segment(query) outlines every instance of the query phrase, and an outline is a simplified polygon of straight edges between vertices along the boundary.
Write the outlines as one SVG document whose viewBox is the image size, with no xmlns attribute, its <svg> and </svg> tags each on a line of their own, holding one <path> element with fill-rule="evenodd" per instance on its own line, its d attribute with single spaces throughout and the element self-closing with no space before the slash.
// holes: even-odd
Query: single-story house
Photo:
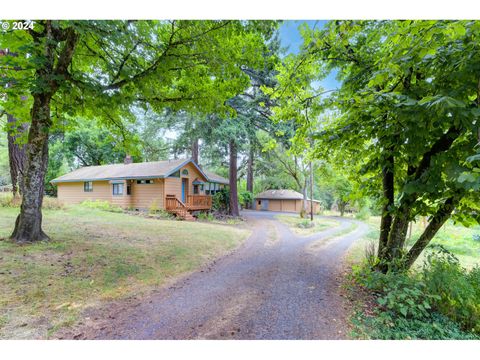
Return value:
<svg viewBox="0 0 480 360">
<path fill-rule="evenodd" d="M 210 172 L 206 172 L 191 159 L 183 159 L 138 163 L 133 163 L 130 157 L 126 157 L 124 164 L 117 164 L 83 167 L 52 180 L 51 183 L 56 185 L 58 189 L 57 194 L 59 200 L 66 203 L 75 204 L 87 200 L 103 200 L 124 208 L 147 209 L 153 207 L 171 212 L 185 218 L 191 211 L 211 209 L 212 200 L 211 196 L 228 184 L 228 180 Z"/>
<path fill-rule="evenodd" d="M 279 189 L 277 190 L 268 190 L 258 194 L 255 199 L 256 209 L 257 210 L 288 212 L 300 212 L 303 207 L 303 195 L 293 190 L 283 189 Z M 310 213 L 311 203 L 313 203 L 313 212 L 317 214 L 320 210 L 320 202 L 317 200 L 313 200 L 307 199 L 307 212 Z"/>
</svg>

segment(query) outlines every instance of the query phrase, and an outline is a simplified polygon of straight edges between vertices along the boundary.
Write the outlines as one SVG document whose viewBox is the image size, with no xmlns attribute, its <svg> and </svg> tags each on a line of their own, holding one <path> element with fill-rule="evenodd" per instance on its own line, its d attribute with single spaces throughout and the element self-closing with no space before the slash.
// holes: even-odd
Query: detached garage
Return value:
<svg viewBox="0 0 480 360">
<path fill-rule="evenodd" d="M 288 212 L 300 212 L 302 208 L 303 195 L 295 191 L 291 190 L 280 189 L 278 190 L 268 190 L 258 194 L 255 200 L 256 210 Z M 320 210 L 320 202 L 316 200 L 312 200 L 313 204 L 313 212 L 317 214 Z M 310 198 L 307 201 L 307 212 L 310 212 Z"/>
</svg>

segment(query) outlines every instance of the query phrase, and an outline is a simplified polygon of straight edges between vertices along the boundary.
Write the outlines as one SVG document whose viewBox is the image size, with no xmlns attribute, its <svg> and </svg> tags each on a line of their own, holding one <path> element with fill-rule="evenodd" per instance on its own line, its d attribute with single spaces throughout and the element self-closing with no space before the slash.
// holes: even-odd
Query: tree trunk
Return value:
<svg viewBox="0 0 480 360">
<path fill-rule="evenodd" d="M 340 201 L 338 205 L 340 213 L 340 216 L 343 217 L 345 212 L 346 204 L 345 202 L 341 201 Z"/>
<path fill-rule="evenodd" d="M 305 180 L 302 187 L 302 192 L 303 198 L 302 205 L 302 209 L 300 213 L 301 218 L 305 218 L 307 213 L 307 177 L 305 174 Z"/>
<path fill-rule="evenodd" d="M 229 147 L 230 158 L 229 165 L 229 175 L 230 197 L 230 215 L 237 217 L 239 216 L 238 198 L 237 183 L 237 146 L 234 140 L 230 140 Z"/>
<path fill-rule="evenodd" d="M 8 140 L 9 162 L 13 196 L 15 197 L 19 194 L 23 194 L 23 178 L 25 162 L 26 162 L 25 145 L 18 144 L 17 140 L 28 128 L 28 124 L 17 124 L 17 120 L 11 115 L 7 113 L 8 131 Z"/>
<path fill-rule="evenodd" d="M 394 205 L 394 158 L 391 154 L 387 159 L 387 165 L 382 168 L 382 180 L 384 203 L 382 210 L 382 214 L 380 227 L 380 231 L 378 251 L 377 255 L 379 259 L 384 258 L 384 252 L 387 245 L 389 235 L 391 228 L 393 218 L 390 211 Z"/>
<path fill-rule="evenodd" d="M 28 243 L 50 239 L 42 230 L 42 214 L 41 210 L 44 192 L 44 179 L 47 167 L 48 159 L 48 143 L 49 129 L 51 124 L 50 115 L 50 102 L 51 96 L 41 95 L 34 95 L 34 101 L 32 109 L 32 122 L 30 126 L 26 151 L 27 156 L 23 184 L 24 190 L 21 207 L 21 211 L 16 220 L 15 228 L 11 237 L 12 240 L 17 243 Z"/>
<path fill-rule="evenodd" d="M 406 255 L 404 264 L 407 269 L 411 267 L 415 261 L 431 240 L 449 218 L 451 215 L 457 203 L 457 201 L 452 197 L 448 198 L 433 217 L 431 221 L 425 230 L 419 238 Z"/>
<path fill-rule="evenodd" d="M 253 165 L 254 161 L 253 156 L 254 158 L 254 151 L 253 146 L 251 143 L 250 148 L 249 155 L 247 165 L 247 173 L 246 186 L 246 190 L 251 193 L 253 193 Z M 249 203 L 247 208 L 253 208 L 253 203 Z"/>
<path fill-rule="evenodd" d="M 199 163 L 199 139 L 197 138 L 192 142 L 191 151 L 191 156 L 194 162 L 198 165 Z"/>
<path fill-rule="evenodd" d="M 399 210 L 396 216 L 393 221 L 389 235 L 387 245 L 384 252 L 384 256 L 383 260 L 390 262 L 395 259 L 399 259 L 402 255 L 402 251 L 404 247 L 406 239 L 408 229 L 410 209 L 413 204 L 407 201 Z"/>
<path fill-rule="evenodd" d="M 313 166 L 311 161 L 309 165 L 310 167 L 310 218 L 312 222 L 313 220 Z"/>
</svg>

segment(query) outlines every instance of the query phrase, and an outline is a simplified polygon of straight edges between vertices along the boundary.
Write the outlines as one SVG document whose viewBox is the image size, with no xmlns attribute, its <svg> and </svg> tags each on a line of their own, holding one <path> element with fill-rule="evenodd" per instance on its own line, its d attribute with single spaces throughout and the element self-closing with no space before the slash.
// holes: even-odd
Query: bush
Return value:
<svg viewBox="0 0 480 360">
<path fill-rule="evenodd" d="M 421 272 L 404 271 L 383 273 L 372 270 L 371 264 L 365 264 L 354 268 L 353 276 L 357 283 L 367 289 L 373 294 L 378 306 L 373 319 L 363 318 L 367 327 L 369 323 L 382 327 L 374 338 L 427 338 L 435 339 L 450 338 L 477 338 L 480 334 L 480 281 L 480 268 L 474 268 L 470 272 L 460 266 L 458 259 L 441 246 L 431 247 Z"/>
<path fill-rule="evenodd" d="M 228 213 L 229 211 L 229 191 L 226 189 L 222 189 L 215 194 L 213 195 L 212 202 L 212 209 L 219 212 Z"/>
<path fill-rule="evenodd" d="M 200 212 L 197 217 L 200 220 L 212 221 L 216 219 L 215 218 L 211 213 L 201 212 Z"/>
<path fill-rule="evenodd" d="M 454 322 L 448 318 L 438 313 L 432 313 L 428 321 L 401 317 L 393 317 L 388 314 L 381 316 L 367 317 L 363 315 L 357 315 L 354 321 L 354 325 L 363 333 L 367 334 L 368 338 L 386 340 L 418 339 L 435 340 L 469 340 L 480 339 L 476 334 L 465 332 Z"/>
<path fill-rule="evenodd" d="M 368 206 L 362 206 L 358 212 L 355 215 L 356 218 L 362 220 L 367 220 L 370 218 L 371 214 L 371 212 Z"/>
<path fill-rule="evenodd" d="M 101 210 L 106 211 L 119 213 L 124 211 L 122 208 L 116 205 L 114 205 L 107 201 L 97 200 L 86 200 L 81 203 L 81 205 L 88 208 Z"/>
<path fill-rule="evenodd" d="M 302 219 L 297 225 L 297 227 L 305 229 L 307 228 L 311 228 L 315 226 L 314 222 L 308 219 Z"/>
<path fill-rule="evenodd" d="M 248 208 L 252 203 L 254 198 L 252 193 L 248 191 L 243 191 L 239 193 L 238 196 L 239 203 L 242 208 Z"/>
<path fill-rule="evenodd" d="M 438 246 L 428 255 L 423 268 L 423 281 L 425 282 L 427 291 L 435 296 L 434 306 L 438 311 L 461 325 L 462 329 L 480 334 L 480 268 L 477 267 L 469 271 L 462 267 L 457 258 L 442 247 Z"/>
</svg>

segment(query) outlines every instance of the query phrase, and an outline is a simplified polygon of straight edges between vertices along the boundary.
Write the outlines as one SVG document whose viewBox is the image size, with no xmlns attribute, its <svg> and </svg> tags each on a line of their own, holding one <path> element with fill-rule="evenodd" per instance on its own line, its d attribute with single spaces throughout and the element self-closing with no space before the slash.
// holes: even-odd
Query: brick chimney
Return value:
<svg viewBox="0 0 480 360">
<path fill-rule="evenodd" d="M 130 155 L 126 155 L 125 160 L 124 158 L 124 163 L 125 165 L 132 164 L 133 162 L 132 156 Z"/>
</svg>

